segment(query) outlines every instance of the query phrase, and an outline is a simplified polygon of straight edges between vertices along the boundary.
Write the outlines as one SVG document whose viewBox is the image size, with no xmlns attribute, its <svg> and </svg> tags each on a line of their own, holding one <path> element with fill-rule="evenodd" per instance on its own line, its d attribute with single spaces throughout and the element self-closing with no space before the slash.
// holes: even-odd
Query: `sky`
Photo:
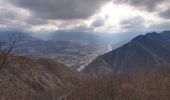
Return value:
<svg viewBox="0 0 170 100">
<path fill-rule="evenodd" d="M 170 0 L 0 0 L 0 31 L 13 31 L 36 32 L 43 32 L 66 31 L 70 31 L 75 32 L 73 31 L 84 32 L 103 32 L 110 33 L 133 32 L 159 31 L 170 30 Z"/>
</svg>

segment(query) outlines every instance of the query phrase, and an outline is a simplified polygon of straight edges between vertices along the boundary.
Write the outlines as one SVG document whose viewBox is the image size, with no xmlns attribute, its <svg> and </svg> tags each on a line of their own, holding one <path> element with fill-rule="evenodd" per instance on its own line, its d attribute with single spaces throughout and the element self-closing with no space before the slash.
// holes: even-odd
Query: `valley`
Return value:
<svg viewBox="0 0 170 100">
<path fill-rule="evenodd" d="M 138 98 L 142 100 L 148 100 L 152 98 L 156 99 L 163 98 L 167 98 L 164 100 L 168 100 L 170 98 L 168 94 L 169 88 L 169 74 L 170 70 L 169 69 L 170 63 L 169 59 L 170 45 L 170 31 L 163 31 L 165 32 L 158 33 L 154 32 L 143 35 L 139 35 L 130 41 L 121 46 L 116 49 L 107 52 L 105 51 L 101 52 L 97 50 L 99 48 L 89 48 L 89 45 L 84 45 L 72 42 L 64 41 L 57 41 L 41 40 L 36 38 L 30 37 L 25 35 L 22 41 L 18 43 L 18 47 L 14 48 L 15 55 L 10 55 L 8 58 L 7 66 L 2 66 L 5 68 L 1 69 L 0 78 L 0 100 L 12 100 L 8 98 L 12 98 L 14 100 L 30 100 L 82 100 L 82 98 L 85 100 L 102 100 L 106 99 L 113 100 L 121 100 L 122 98 L 126 98 L 126 100 L 130 100 Z M 8 47 L 6 41 L 0 45 L 3 47 Z M 3 53 L 1 53 L 2 58 L 3 57 Z"/>
<path fill-rule="evenodd" d="M 170 100 L 170 0 L 0 0 L 0 100 Z"/>
</svg>

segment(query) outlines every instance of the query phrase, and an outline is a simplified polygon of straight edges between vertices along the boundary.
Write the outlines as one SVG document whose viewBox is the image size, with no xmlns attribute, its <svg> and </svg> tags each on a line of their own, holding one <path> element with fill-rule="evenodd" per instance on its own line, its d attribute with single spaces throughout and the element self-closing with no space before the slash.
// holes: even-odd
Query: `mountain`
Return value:
<svg viewBox="0 0 170 100">
<path fill-rule="evenodd" d="M 111 45 L 112 50 L 116 49 L 122 46 L 130 41 L 131 40 L 122 40 L 124 41 L 120 41 L 115 43 Z"/>
<path fill-rule="evenodd" d="M 101 74 L 111 72 L 127 72 L 136 71 L 144 68 L 148 69 L 152 68 L 151 69 L 168 65 L 170 64 L 170 31 L 165 31 L 161 33 L 152 32 L 154 33 L 149 33 L 145 35 L 142 35 L 138 36 L 132 40 L 128 43 L 119 48 L 109 52 L 105 54 L 98 57 L 87 66 L 83 71 L 83 72 L 93 74 Z"/>
<path fill-rule="evenodd" d="M 34 95 L 39 95 L 42 93 L 46 93 L 41 95 L 42 96 L 46 94 L 52 92 L 57 96 L 63 95 L 68 93 L 78 85 L 80 80 L 82 79 L 81 74 L 73 70 L 62 64 L 51 59 L 37 59 L 37 60 L 24 57 L 21 57 L 17 56 L 19 57 L 14 57 L 10 58 L 11 60 L 9 67 L 1 71 L 0 76 L 0 91 L 1 97 L 0 95 L 0 100 L 9 100 L 6 98 L 8 98 L 13 95 L 14 95 L 14 97 L 10 97 L 16 100 L 22 100 L 18 98 L 27 98 L 26 96 L 32 97 L 30 96 Z M 33 99 L 28 99 L 29 100 L 35 100 Z M 37 100 L 41 100 L 43 99 L 39 99 Z M 24 100 L 28 100 L 26 99 L 24 99 Z"/>
<path fill-rule="evenodd" d="M 54 33 L 50 39 L 50 40 L 57 41 L 66 41 L 74 43 L 78 43 L 82 45 L 85 45 L 86 47 L 95 49 L 95 52 L 98 52 L 100 54 L 106 53 L 106 50 L 107 52 L 110 48 L 107 46 L 111 43 L 112 43 L 111 35 L 101 34 L 86 32 L 57 32 L 55 33 Z"/>
</svg>

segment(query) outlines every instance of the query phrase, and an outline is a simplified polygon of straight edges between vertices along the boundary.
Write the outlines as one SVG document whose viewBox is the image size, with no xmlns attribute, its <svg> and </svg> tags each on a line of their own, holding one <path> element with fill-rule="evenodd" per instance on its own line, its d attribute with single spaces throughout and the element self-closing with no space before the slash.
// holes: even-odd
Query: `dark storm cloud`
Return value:
<svg viewBox="0 0 170 100">
<path fill-rule="evenodd" d="M 29 10 L 37 17 L 45 19 L 62 19 L 66 20 L 73 19 L 82 19 L 87 18 L 92 15 L 104 4 L 111 0 L 7 0 L 10 2 L 18 6 Z"/>
<path fill-rule="evenodd" d="M 113 0 L 115 4 L 116 3 L 124 3 L 129 4 L 138 8 L 144 9 L 148 11 L 152 11 L 150 12 L 157 10 L 158 5 L 162 4 L 161 3 L 167 2 L 170 0 Z"/>
<path fill-rule="evenodd" d="M 164 11 L 159 13 L 160 16 L 166 19 L 170 19 L 170 8 Z"/>
</svg>

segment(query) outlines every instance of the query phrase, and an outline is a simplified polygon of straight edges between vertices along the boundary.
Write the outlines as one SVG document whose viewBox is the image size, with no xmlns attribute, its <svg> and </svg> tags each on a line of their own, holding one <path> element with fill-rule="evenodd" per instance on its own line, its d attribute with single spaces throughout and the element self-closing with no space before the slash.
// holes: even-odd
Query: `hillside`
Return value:
<svg viewBox="0 0 170 100">
<path fill-rule="evenodd" d="M 78 85 L 81 79 L 81 77 L 80 73 L 74 71 L 62 64 L 55 61 L 51 59 L 41 59 L 35 60 L 24 57 L 12 57 L 11 60 L 10 66 L 2 71 L 1 70 L 0 77 L 0 90 L 1 97 L 0 95 L 0 100 L 8 100 L 7 98 L 11 97 L 15 100 L 21 100 L 21 98 L 31 98 L 27 100 L 35 100 L 31 97 L 36 97 L 36 96 L 40 99 L 43 95 L 45 96 L 52 92 L 54 96 L 59 97 L 68 93 Z"/>
<path fill-rule="evenodd" d="M 93 74 L 101 74 L 111 72 L 123 72 L 134 71 L 139 70 L 144 68 L 147 69 L 151 69 L 166 65 L 170 63 L 170 31 L 166 31 L 161 33 L 152 32 L 154 33 L 149 33 L 145 35 L 141 35 L 133 39 L 133 40 L 119 48 L 109 52 L 105 54 L 98 57 L 87 66 L 83 71 L 83 72 Z"/>
</svg>

